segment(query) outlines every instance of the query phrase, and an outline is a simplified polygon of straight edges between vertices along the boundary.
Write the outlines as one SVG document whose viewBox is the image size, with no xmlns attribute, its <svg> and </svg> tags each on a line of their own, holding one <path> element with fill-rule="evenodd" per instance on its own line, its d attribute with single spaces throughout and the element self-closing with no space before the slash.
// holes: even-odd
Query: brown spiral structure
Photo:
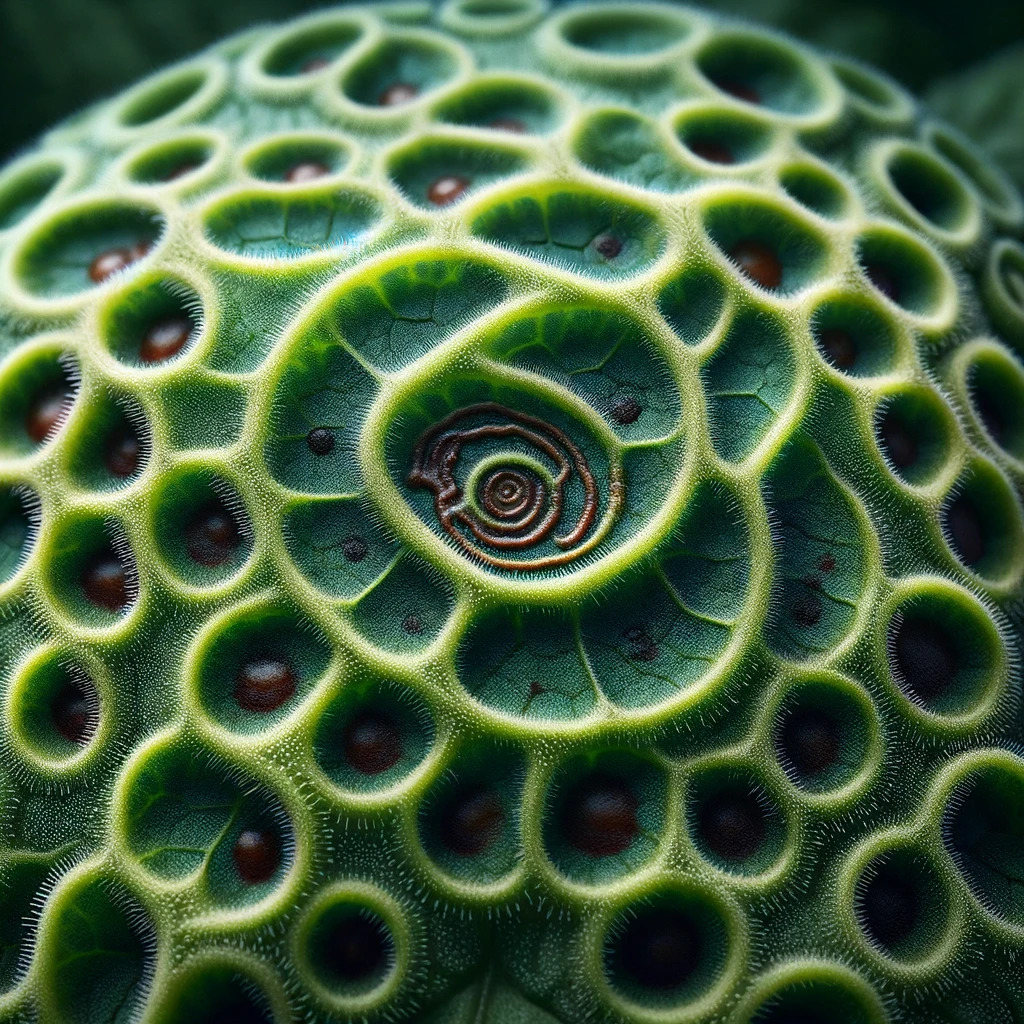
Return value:
<svg viewBox="0 0 1024 1024">
<path fill-rule="evenodd" d="M 601 493 L 584 454 L 563 431 L 542 420 L 496 403 L 480 403 L 454 412 L 426 430 L 417 441 L 407 482 L 433 491 L 436 514 L 441 527 L 468 554 L 492 567 L 514 570 L 537 570 L 563 565 L 593 548 L 608 532 L 618 513 L 625 493 L 620 467 L 611 467 L 607 508 L 600 518 Z M 522 441 L 554 468 L 550 481 L 516 462 L 490 470 L 477 487 L 476 505 L 467 501 L 463 487 L 456 478 L 460 456 L 468 444 L 507 439 Z M 566 486 L 578 479 L 583 491 L 582 507 L 572 523 L 562 524 L 566 501 Z M 550 540 L 561 552 L 531 559 L 510 557 L 512 552 L 523 552 Z"/>
</svg>

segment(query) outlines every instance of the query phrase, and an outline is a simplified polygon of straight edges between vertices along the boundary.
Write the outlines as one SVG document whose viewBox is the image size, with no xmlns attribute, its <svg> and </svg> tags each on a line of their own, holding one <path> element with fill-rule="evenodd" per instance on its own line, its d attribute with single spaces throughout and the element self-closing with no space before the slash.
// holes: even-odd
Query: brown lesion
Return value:
<svg viewBox="0 0 1024 1024">
<path fill-rule="evenodd" d="M 622 467 L 612 465 L 605 514 L 601 518 L 601 492 L 584 454 L 563 430 L 541 419 L 491 401 L 456 410 L 423 432 L 414 448 L 413 467 L 406 478 L 409 486 L 429 488 L 433 493 L 435 509 L 441 528 L 467 553 L 491 567 L 522 571 L 545 569 L 566 564 L 597 545 L 604 538 L 620 512 L 625 493 Z M 479 487 L 479 510 L 469 503 L 456 477 L 456 465 L 465 446 L 484 440 L 517 440 L 535 450 L 556 468 L 549 481 L 517 462 L 491 470 Z M 583 502 L 574 523 L 562 524 L 567 488 L 575 479 L 583 488 Z M 549 540 L 561 551 L 533 559 L 513 557 Z"/>
</svg>

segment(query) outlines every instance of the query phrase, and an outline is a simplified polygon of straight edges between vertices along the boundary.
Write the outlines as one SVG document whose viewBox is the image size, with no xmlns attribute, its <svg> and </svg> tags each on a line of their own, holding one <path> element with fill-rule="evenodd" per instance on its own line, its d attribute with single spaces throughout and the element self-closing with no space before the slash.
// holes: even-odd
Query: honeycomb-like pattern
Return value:
<svg viewBox="0 0 1024 1024">
<path fill-rule="evenodd" d="M 424 1021 L 442 1024 L 609 1021 L 840 1024 L 1013 1022 L 1024 999 L 1024 732 L 1019 671 L 1024 587 L 1024 211 L 1003 178 L 891 83 L 864 68 L 680 6 L 544 7 L 538 0 L 453 0 L 336 10 L 235 38 L 64 124 L 0 174 L 0 1019 L 45 1022 Z"/>
</svg>

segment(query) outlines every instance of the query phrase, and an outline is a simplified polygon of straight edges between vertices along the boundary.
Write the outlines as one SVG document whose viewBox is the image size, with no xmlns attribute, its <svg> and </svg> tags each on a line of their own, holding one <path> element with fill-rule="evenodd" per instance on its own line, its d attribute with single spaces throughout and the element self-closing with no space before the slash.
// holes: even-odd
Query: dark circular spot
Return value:
<svg viewBox="0 0 1024 1024">
<path fill-rule="evenodd" d="M 272 654 L 264 654 L 252 658 L 242 664 L 237 673 L 233 695 L 238 705 L 245 710 L 262 713 L 273 711 L 283 705 L 295 692 L 297 680 L 293 667 L 286 659 Z"/>
<path fill-rule="evenodd" d="M 595 249 L 599 255 L 606 259 L 614 259 L 620 254 L 623 248 L 623 241 L 615 235 L 608 233 L 604 233 L 599 235 L 592 241 Z"/>
<path fill-rule="evenodd" d="M 31 440 L 36 444 L 43 443 L 62 423 L 70 409 L 71 390 L 65 385 L 45 389 L 36 395 L 29 405 L 24 421 L 25 430 Z"/>
<path fill-rule="evenodd" d="M 592 857 L 608 856 L 620 853 L 629 848 L 639 831 L 636 814 L 638 806 L 637 796 L 625 780 L 602 772 L 595 772 L 578 780 L 566 793 L 562 807 L 562 827 L 567 839 L 575 848 Z"/>
<path fill-rule="evenodd" d="M 300 72 L 304 74 L 312 73 L 323 69 L 329 66 L 331 62 L 329 59 L 323 56 L 316 56 L 308 59 L 301 65 Z"/>
<path fill-rule="evenodd" d="M 238 837 L 232 849 L 232 857 L 239 875 L 246 884 L 252 885 L 268 881 L 276 873 L 281 859 L 280 846 L 276 835 L 270 830 L 253 828 L 242 831 Z"/>
<path fill-rule="evenodd" d="M 841 328 L 826 328 L 817 332 L 817 339 L 820 347 L 827 360 L 834 366 L 841 369 L 849 369 L 854 366 L 857 356 L 857 347 L 854 339 L 850 332 Z"/>
<path fill-rule="evenodd" d="M 113 247 L 98 254 L 91 262 L 88 269 L 88 277 L 95 283 L 102 283 L 115 274 L 141 259 L 148 254 L 152 247 L 152 242 L 141 240 L 132 245 Z"/>
<path fill-rule="evenodd" d="M 627 397 L 617 401 L 611 408 L 611 414 L 613 419 L 621 425 L 628 425 L 634 423 L 639 417 L 643 411 L 641 406 L 633 397 Z"/>
<path fill-rule="evenodd" d="M 365 775 L 376 775 L 389 769 L 399 762 L 403 753 L 402 736 L 394 720 L 387 714 L 376 710 L 368 709 L 359 712 L 348 722 L 341 736 L 345 758 L 354 769 Z"/>
<path fill-rule="evenodd" d="M 415 84 L 400 82 L 391 85 L 380 94 L 378 101 L 380 106 L 392 106 L 404 104 L 419 96 L 419 89 Z"/>
<path fill-rule="evenodd" d="M 289 183 L 301 183 L 321 178 L 330 174 L 331 170 L 329 166 L 321 162 L 311 160 L 295 163 L 284 173 L 283 180 Z"/>
<path fill-rule="evenodd" d="M 766 830 L 766 819 L 764 810 L 756 797 L 750 793 L 734 787 L 715 793 L 703 801 L 698 813 L 698 827 L 701 840 L 716 855 L 727 861 L 744 861 L 756 854 L 764 839 Z"/>
<path fill-rule="evenodd" d="M 193 320 L 185 315 L 173 315 L 156 321 L 146 330 L 140 342 L 139 357 L 143 363 L 150 364 L 161 362 L 171 358 L 179 353 L 189 341 L 195 328 Z"/>
<path fill-rule="evenodd" d="M 51 716 L 54 727 L 67 741 L 80 745 L 86 743 L 94 733 L 96 725 L 93 714 L 96 699 L 88 694 L 72 680 L 67 680 L 54 695 L 51 707 Z"/>
<path fill-rule="evenodd" d="M 680 987 L 692 976 L 699 966 L 703 950 L 702 938 L 693 921 L 683 913 L 675 910 L 654 908 L 644 910 L 626 923 L 615 937 L 611 953 L 611 966 L 614 973 L 623 976 L 642 987 L 665 990 Z"/>
<path fill-rule="evenodd" d="M 919 918 L 920 910 L 919 896 L 913 883 L 891 865 L 881 864 L 870 879 L 861 882 L 860 920 L 865 931 L 876 944 L 884 948 L 891 948 L 905 939 L 912 933 Z"/>
<path fill-rule="evenodd" d="M 899 302 L 900 290 L 898 283 L 894 275 L 887 269 L 877 264 L 871 263 L 866 266 L 865 271 L 873 286 L 887 298 L 894 302 Z"/>
<path fill-rule="evenodd" d="M 231 513 L 218 501 L 212 501 L 198 511 L 185 528 L 186 550 L 190 559 L 201 566 L 214 567 L 224 565 L 232 559 L 240 543 L 240 535 L 237 523 Z"/>
<path fill-rule="evenodd" d="M 784 718 L 780 734 L 780 747 L 785 758 L 800 776 L 817 775 L 833 766 L 839 759 L 842 737 L 838 723 L 827 713 L 816 707 L 793 708 Z"/>
<path fill-rule="evenodd" d="M 836 559 L 832 554 L 828 554 L 821 557 L 818 564 L 821 571 L 828 573 L 834 571 L 837 565 Z"/>
<path fill-rule="evenodd" d="M 905 469 L 913 465 L 919 458 L 919 441 L 908 425 L 894 408 L 888 408 L 883 415 L 878 425 L 878 436 L 885 453 L 896 468 Z"/>
<path fill-rule="evenodd" d="M 908 612 L 898 626 L 893 643 L 896 666 L 905 688 L 913 696 L 926 703 L 936 700 L 949 689 L 959 669 L 959 660 L 957 651 L 946 629 L 932 619 L 921 617 Z"/>
<path fill-rule="evenodd" d="M 538 680 L 532 680 L 529 685 L 529 692 L 531 697 L 536 697 L 541 695 L 545 692 L 544 688 Z"/>
<path fill-rule="evenodd" d="M 393 941 L 383 921 L 371 912 L 350 908 L 343 914 L 333 915 L 322 936 L 323 947 L 317 951 L 317 959 L 331 978 L 341 983 L 354 983 L 366 980 L 387 970 L 393 954 Z"/>
<path fill-rule="evenodd" d="M 724 165 L 731 165 L 736 161 L 732 152 L 724 143 L 710 139 L 696 139 L 687 142 L 687 146 L 695 155 L 708 162 Z"/>
<path fill-rule="evenodd" d="M 409 614 L 403 619 L 402 626 L 403 631 L 410 635 L 420 635 L 423 631 L 423 624 L 420 618 L 414 614 Z"/>
<path fill-rule="evenodd" d="M 353 563 L 357 563 L 363 560 L 368 554 L 368 546 L 365 540 L 358 536 L 353 535 L 346 538 L 342 541 L 342 552 L 347 561 Z"/>
<path fill-rule="evenodd" d="M 334 451 L 336 441 L 333 430 L 326 427 L 318 427 L 310 430 L 306 436 L 307 447 L 314 456 L 325 456 Z"/>
<path fill-rule="evenodd" d="M 806 628 L 810 628 L 818 624 L 821 619 L 823 608 L 820 597 L 813 593 L 808 593 L 799 598 L 794 604 L 791 610 L 792 620 L 798 625 Z"/>
<path fill-rule="evenodd" d="M 499 796 L 493 789 L 482 783 L 465 786 L 450 795 L 440 808 L 439 819 L 441 841 L 447 849 L 460 856 L 476 856 L 492 846 L 500 837 L 505 815 Z"/>
<path fill-rule="evenodd" d="M 659 650 L 653 638 L 642 627 L 630 627 L 623 631 L 622 636 L 629 643 L 628 657 L 632 660 L 644 662 L 654 661 L 659 656 Z"/>
<path fill-rule="evenodd" d="M 744 275 L 762 287 L 774 290 L 782 284 L 783 270 L 782 263 L 775 251 L 767 245 L 754 239 L 744 239 L 735 243 L 728 251 L 728 255 Z"/>
<path fill-rule="evenodd" d="M 491 121 L 488 126 L 494 129 L 517 134 L 525 134 L 527 131 L 527 125 L 520 119 L 513 117 L 500 117 Z"/>
<path fill-rule="evenodd" d="M 984 558 L 987 548 L 985 530 L 978 508 L 967 494 L 959 494 L 948 506 L 945 513 L 945 521 L 952 545 L 957 555 L 963 563 L 970 567 L 977 566 Z"/>
<path fill-rule="evenodd" d="M 81 578 L 81 584 L 87 600 L 92 604 L 112 612 L 119 612 L 129 604 L 127 575 L 123 563 L 111 549 L 94 555 L 85 565 Z"/>
<path fill-rule="evenodd" d="M 456 175 L 444 175 L 431 183 L 427 191 L 427 199 L 436 206 L 445 206 L 457 200 L 466 192 L 470 185 L 469 179 Z"/>
<path fill-rule="evenodd" d="M 135 431 L 126 423 L 112 430 L 108 435 L 105 442 L 103 456 L 105 466 L 112 475 L 124 478 L 132 477 L 138 470 L 141 457 L 141 443 Z"/>
</svg>

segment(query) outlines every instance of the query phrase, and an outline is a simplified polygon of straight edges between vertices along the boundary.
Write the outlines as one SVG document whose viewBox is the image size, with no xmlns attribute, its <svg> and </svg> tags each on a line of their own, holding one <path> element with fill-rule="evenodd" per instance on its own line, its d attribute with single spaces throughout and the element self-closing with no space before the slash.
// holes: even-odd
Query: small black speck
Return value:
<svg viewBox="0 0 1024 1024">
<path fill-rule="evenodd" d="M 356 536 L 351 536 L 346 538 L 342 542 L 342 551 L 347 561 L 355 563 L 362 561 L 366 556 L 368 552 L 368 546 L 363 538 Z"/>
<path fill-rule="evenodd" d="M 311 453 L 316 456 L 325 456 L 331 453 L 335 447 L 335 439 L 334 432 L 328 427 L 317 427 L 309 431 L 306 438 L 307 445 Z"/>
</svg>

